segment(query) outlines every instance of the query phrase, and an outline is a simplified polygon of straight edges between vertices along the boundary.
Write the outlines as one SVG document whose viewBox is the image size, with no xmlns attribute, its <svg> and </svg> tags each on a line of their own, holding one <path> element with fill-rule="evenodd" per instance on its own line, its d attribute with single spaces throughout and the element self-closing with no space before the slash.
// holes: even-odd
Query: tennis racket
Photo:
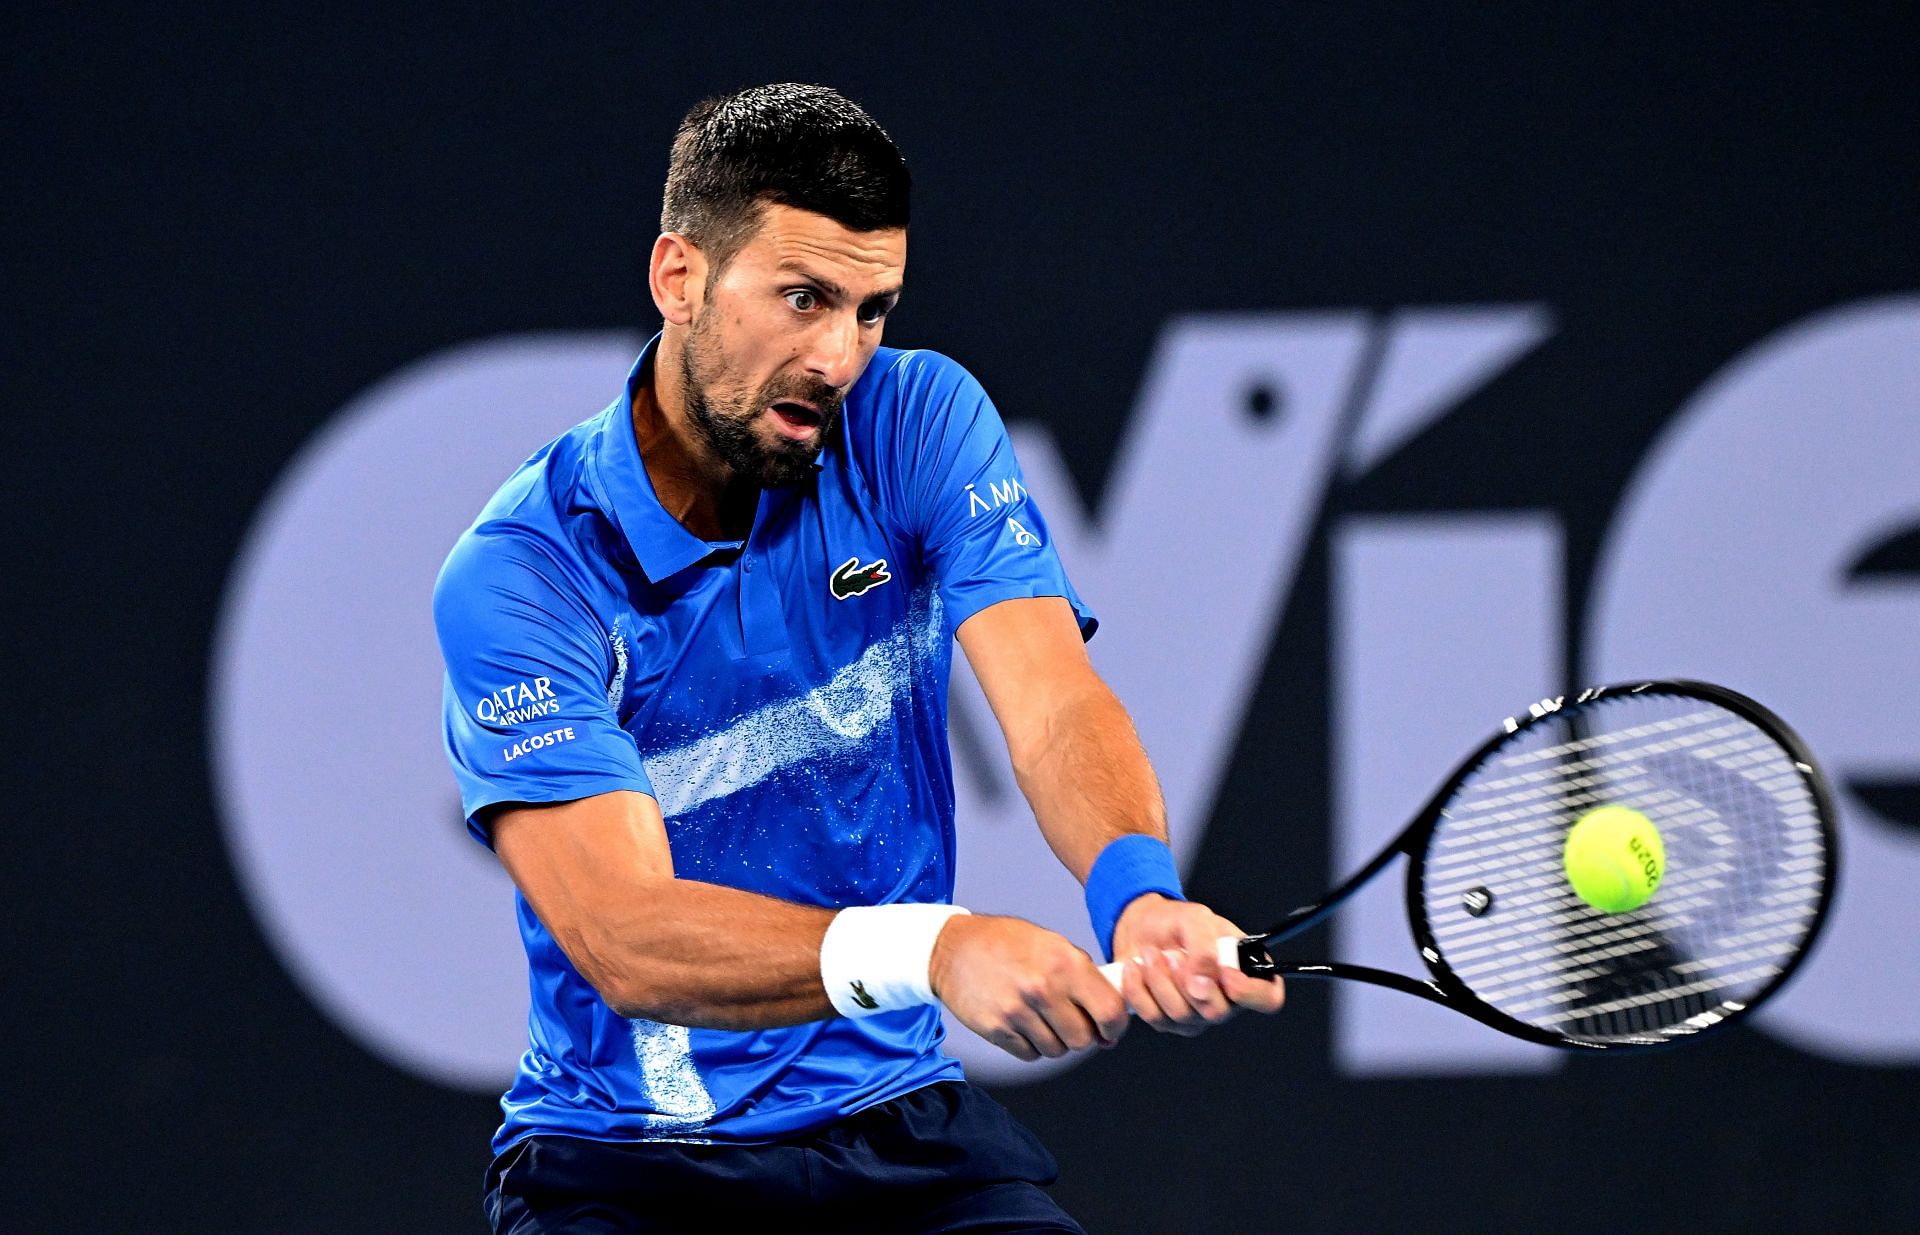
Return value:
<svg viewBox="0 0 1920 1235">
<path fill-rule="evenodd" d="M 1400 835 L 1351 878 L 1316 903 L 1292 911 L 1264 934 L 1221 941 L 1220 961 L 1253 976 L 1341 978 L 1386 987 L 1447 1006 L 1519 1038 L 1568 1049 L 1633 1049 L 1666 1045 L 1736 1022 L 1782 987 L 1819 933 L 1833 895 L 1837 858 L 1831 794 L 1805 745 L 1783 722 L 1751 699 L 1721 687 L 1685 680 L 1604 686 L 1534 704 L 1472 753 Z M 1405 897 L 1414 941 L 1431 974 L 1425 979 L 1360 965 L 1279 961 L 1270 948 L 1317 925 L 1399 855 L 1408 858 Z M 1628 912 L 1606 913 L 1581 900 L 1569 884 L 1562 857 L 1568 832 L 1585 813 L 1611 803 L 1639 810 L 1660 830 L 1666 867 L 1653 898 Z M 1117 987 L 1120 964 L 1101 967 Z"/>
</svg>

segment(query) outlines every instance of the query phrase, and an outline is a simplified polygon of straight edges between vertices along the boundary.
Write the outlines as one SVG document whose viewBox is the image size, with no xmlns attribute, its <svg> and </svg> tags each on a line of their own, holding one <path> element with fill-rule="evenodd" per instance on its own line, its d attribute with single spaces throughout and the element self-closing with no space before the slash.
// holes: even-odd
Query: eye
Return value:
<svg viewBox="0 0 1920 1235">
<path fill-rule="evenodd" d="M 784 297 L 792 308 L 799 312 L 810 312 L 820 304 L 817 294 L 809 289 L 794 289 L 784 293 Z"/>
<path fill-rule="evenodd" d="M 862 305 L 858 312 L 858 320 L 864 324 L 876 324 L 885 318 L 892 308 L 890 303 L 882 302 Z"/>
</svg>

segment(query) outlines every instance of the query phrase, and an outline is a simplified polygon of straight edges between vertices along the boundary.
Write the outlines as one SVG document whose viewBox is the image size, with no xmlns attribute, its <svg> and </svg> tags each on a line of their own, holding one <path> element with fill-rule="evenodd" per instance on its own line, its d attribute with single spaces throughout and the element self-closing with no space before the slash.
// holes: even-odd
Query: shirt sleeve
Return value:
<svg viewBox="0 0 1920 1235">
<path fill-rule="evenodd" d="M 1084 638 L 1092 638 L 1098 620 L 1073 587 L 1053 544 L 1045 516 L 1028 488 L 1000 415 L 977 380 L 957 363 L 926 352 L 902 382 L 902 429 L 896 441 L 895 473 L 902 478 L 900 497 L 942 601 L 949 627 L 955 629 L 976 613 L 1005 599 L 1060 595 L 1070 603 Z"/>
<path fill-rule="evenodd" d="M 654 794 L 633 738 L 619 726 L 612 690 L 617 668 L 610 638 L 558 565 L 533 544 L 508 535 L 480 536 L 470 532 L 456 547 L 439 576 L 433 598 L 435 624 L 446 670 L 443 692 L 443 740 L 460 789 L 469 829 L 483 844 L 492 840 L 477 816 L 489 806 L 505 802 L 548 803 L 574 800 L 618 789 Z"/>
</svg>

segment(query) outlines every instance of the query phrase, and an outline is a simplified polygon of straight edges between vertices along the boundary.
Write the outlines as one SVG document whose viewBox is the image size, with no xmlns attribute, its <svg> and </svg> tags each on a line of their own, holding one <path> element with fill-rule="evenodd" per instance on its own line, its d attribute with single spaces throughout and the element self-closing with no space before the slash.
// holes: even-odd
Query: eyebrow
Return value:
<svg viewBox="0 0 1920 1235">
<path fill-rule="evenodd" d="M 789 258 L 779 263 L 778 269 L 796 274 L 836 299 L 844 301 L 850 297 L 843 287 L 814 273 L 802 264 Z M 902 291 L 900 285 L 871 294 L 861 304 L 868 305 L 898 299 Z"/>
</svg>

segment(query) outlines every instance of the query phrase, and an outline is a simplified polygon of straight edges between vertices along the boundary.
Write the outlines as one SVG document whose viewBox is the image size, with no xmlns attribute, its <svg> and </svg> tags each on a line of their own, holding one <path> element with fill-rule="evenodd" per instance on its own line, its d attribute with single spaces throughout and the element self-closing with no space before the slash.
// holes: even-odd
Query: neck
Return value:
<svg viewBox="0 0 1920 1235">
<path fill-rule="evenodd" d="M 710 449 L 689 418 L 683 366 L 684 331 L 669 327 L 663 336 L 648 371 L 633 392 L 630 408 L 633 428 L 648 477 L 663 508 L 693 534 L 707 540 L 742 539 L 749 533 L 759 497 L 759 487 L 742 479 Z"/>
</svg>

